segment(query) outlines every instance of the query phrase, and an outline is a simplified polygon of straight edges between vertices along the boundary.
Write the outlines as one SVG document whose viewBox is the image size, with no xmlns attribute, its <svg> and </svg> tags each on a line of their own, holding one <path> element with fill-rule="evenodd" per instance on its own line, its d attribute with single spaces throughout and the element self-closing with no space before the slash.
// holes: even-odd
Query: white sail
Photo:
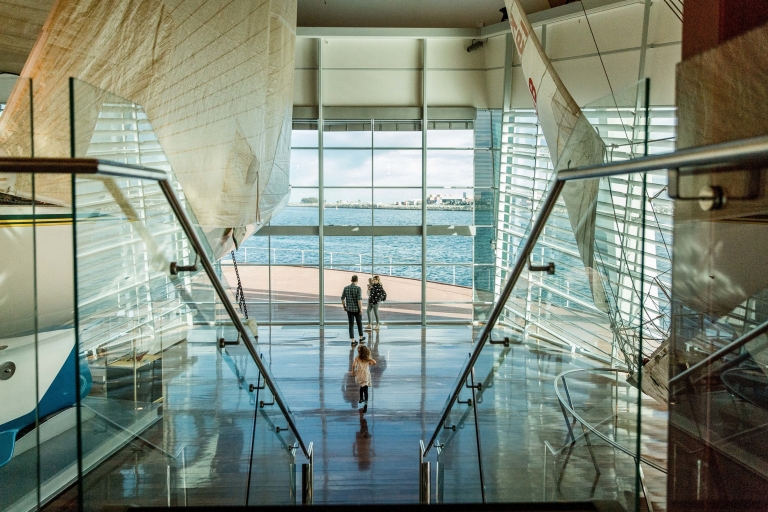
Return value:
<svg viewBox="0 0 768 512">
<path fill-rule="evenodd" d="M 212 240 L 225 240 L 217 244 L 219 256 L 231 248 L 234 234 L 240 241 L 270 219 L 285 204 L 289 189 L 289 169 L 296 10 L 296 0 L 237 0 L 223 4 L 215 0 L 90 0 L 56 1 L 21 75 L 33 80 L 35 112 L 35 156 L 70 157 L 69 76 L 143 106 L 173 170 L 179 180 L 197 218 Z M 29 155 L 30 136 L 15 128 L 29 118 L 28 102 L 23 94 L 13 94 L 0 121 L 0 154 Z M 87 147 L 98 110 L 98 94 L 90 100 L 75 101 L 77 148 Z M 69 200 L 67 187 L 58 187 L 61 178 L 45 178 L 36 182 L 36 196 L 65 205 Z M 19 179 L 8 193 L 29 196 L 29 185 Z"/>
<path fill-rule="evenodd" d="M 291 118 L 297 0 L 55 0 L 0 120 L 0 155 L 31 156 L 32 149 L 29 79 L 34 91 L 34 155 L 38 157 L 63 157 L 87 155 L 101 108 L 112 94 L 142 106 L 195 216 L 207 234 L 216 258 L 221 256 L 280 211 L 288 201 Z M 0 207 L 0 241 L 0 365 L 13 373 L 0 387 L 0 467 L 12 460 L 17 433 L 35 423 L 35 414 L 46 415 L 74 405 L 76 392 L 55 382 L 74 382 L 74 367 L 82 357 L 84 322 L 80 316 L 78 355 L 72 326 L 75 283 L 60 276 L 73 268 L 71 178 L 67 175 L 37 175 L 34 184 L 34 199 L 45 202 L 46 213 L 67 216 L 59 224 L 41 223 L 30 205 Z M 14 198 L 33 198 L 31 175 L 0 176 L 0 192 Z M 88 282 L 102 291 L 118 294 L 112 282 L 123 275 L 118 269 L 102 279 Z M 74 109 L 70 110 L 70 77 L 77 78 Z M 35 368 L 36 349 L 45 354 L 45 364 Z M 87 285 L 82 278 L 76 285 L 80 300 Z M 178 327 L 175 339 L 185 337 L 185 322 Z M 75 141 L 70 140 L 70 119 L 75 129 Z M 144 243 L 150 257 L 154 256 L 151 243 Z M 86 395 L 90 385 L 83 385 L 79 392 Z M 89 262 L 78 253 L 80 265 Z M 0 49 L 9 39 L 0 37 Z M 32 11 L 18 10 L 21 17 Z M 86 364 L 79 375 L 88 374 Z M 40 386 L 34 385 L 36 370 Z"/>
<path fill-rule="evenodd" d="M 520 57 L 522 70 L 556 171 L 603 162 L 605 147 L 603 141 L 584 115 L 563 84 L 541 46 L 518 0 L 505 0 L 515 46 Z M 607 313 L 608 306 L 605 294 L 594 259 L 594 240 L 596 209 L 599 179 L 567 183 L 561 195 L 566 205 L 570 222 L 587 275 L 596 307 Z"/>
</svg>

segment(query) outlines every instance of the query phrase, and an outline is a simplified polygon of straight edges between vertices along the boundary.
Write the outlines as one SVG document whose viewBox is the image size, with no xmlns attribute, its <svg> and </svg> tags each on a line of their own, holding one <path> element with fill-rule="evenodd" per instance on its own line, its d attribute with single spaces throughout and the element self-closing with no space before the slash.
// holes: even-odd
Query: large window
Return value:
<svg viewBox="0 0 768 512">
<path fill-rule="evenodd" d="M 467 322 L 480 318 L 490 299 L 482 294 L 493 287 L 493 261 L 489 256 L 493 239 L 493 215 L 483 213 L 489 205 L 488 162 L 492 180 L 493 142 L 491 137 L 493 118 L 490 112 L 479 112 L 477 120 L 433 121 L 428 123 L 426 159 L 423 146 L 423 128 L 421 120 L 350 120 L 324 121 L 321 139 L 315 120 L 294 120 L 290 178 L 291 192 L 287 207 L 245 243 L 237 253 L 239 267 L 260 267 L 256 274 L 262 282 L 243 285 L 258 290 L 258 300 L 248 310 L 259 311 L 260 321 L 274 323 L 347 322 L 339 298 L 344 287 L 356 273 L 365 294 L 368 278 L 379 274 L 387 292 L 387 301 L 379 306 L 384 323 Z"/>
</svg>

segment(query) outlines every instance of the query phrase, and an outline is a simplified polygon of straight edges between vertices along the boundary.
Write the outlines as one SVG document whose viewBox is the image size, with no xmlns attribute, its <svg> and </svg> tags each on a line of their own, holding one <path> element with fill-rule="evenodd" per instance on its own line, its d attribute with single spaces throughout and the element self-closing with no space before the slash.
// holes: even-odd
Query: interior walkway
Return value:
<svg viewBox="0 0 768 512">
<path fill-rule="evenodd" d="M 376 361 L 367 411 L 358 404 L 359 388 L 349 374 L 353 353 L 344 327 L 320 329 L 315 325 L 262 328 L 257 348 L 272 372 L 295 417 L 302 437 L 315 446 L 314 496 L 316 504 L 363 503 L 416 503 L 418 499 L 418 445 L 432 434 L 445 401 L 470 350 L 476 333 L 468 326 L 435 327 L 385 326 L 368 341 Z M 135 440 L 83 479 L 84 503 L 94 509 L 106 506 L 186 504 L 191 506 L 244 504 L 248 488 L 248 504 L 288 504 L 300 502 L 300 468 L 291 466 L 288 444 L 293 441 L 276 406 L 260 408 L 257 403 L 271 395 L 248 393 L 248 383 L 257 383 L 256 366 L 240 345 L 223 357 L 216 344 L 216 329 L 205 327 L 192 331 L 188 339 L 167 349 L 162 359 L 163 409 L 162 418 L 142 436 L 166 452 Z M 598 476 L 582 439 L 570 452 L 557 457 L 545 454 L 545 440 L 556 448 L 563 446 L 567 430 L 553 389 L 553 378 L 564 370 L 595 367 L 592 361 L 548 345 L 487 346 L 476 366 L 476 380 L 485 383 L 478 405 L 488 501 L 548 501 L 606 499 L 634 503 L 634 469 L 631 458 L 596 440 L 595 453 L 601 472 Z M 636 391 L 622 381 L 585 374 L 568 382 L 579 412 L 600 424 L 606 434 L 631 444 L 636 423 Z M 442 495 L 446 502 L 480 502 L 476 436 L 470 407 L 457 405 L 449 421 L 458 427 L 439 436 L 446 447 L 441 458 L 443 482 Z M 666 414 L 649 400 L 643 401 L 643 451 L 665 460 Z M 77 499 L 74 488 L 51 506 L 51 510 L 66 509 Z M 650 477 L 662 504 L 666 479 Z M 305 461 L 297 452 L 296 465 Z M 435 464 L 435 450 L 428 457 Z"/>
</svg>

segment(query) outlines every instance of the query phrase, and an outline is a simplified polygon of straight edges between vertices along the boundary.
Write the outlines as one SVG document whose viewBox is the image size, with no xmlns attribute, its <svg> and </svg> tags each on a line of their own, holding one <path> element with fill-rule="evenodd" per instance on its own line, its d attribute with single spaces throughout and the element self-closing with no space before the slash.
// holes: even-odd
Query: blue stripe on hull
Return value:
<svg viewBox="0 0 768 512">
<path fill-rule="evenodd" d="M 74 386 L 76 377 L 75 373 L 78 357 L 75 346 L 71 351 L 52 383 L 38 404 L 39 415 L 41 419 L 49 415 L 76 404 L 76 398 Z M 0 468 L 11 460 L 14 451 L 16 436 L 20 430 L 35 423 L 35 410 L 0 426 Z M 80 396 L 84 397 L 89 393 L 92 383 L 92 377 L 84 357 L 79 357 L 80 377 Z"/>
</svg>

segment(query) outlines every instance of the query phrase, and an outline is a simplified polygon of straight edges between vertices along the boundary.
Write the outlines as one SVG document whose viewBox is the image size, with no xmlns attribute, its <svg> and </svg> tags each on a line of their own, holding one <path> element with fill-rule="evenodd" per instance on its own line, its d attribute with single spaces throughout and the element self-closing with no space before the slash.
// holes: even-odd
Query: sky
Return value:
<svg viewBox="0 0 768 512">
<path fill-rule="evenodd" d="M 373 149 L 371 143 L 371 131 L 346 132 L 324 132 L 324 167 L 325 195 L 327 203 L 333 203 L 337 200 L 388 203 L 407 200 L 420 199 L 422 182 L 421 163 L 421 131 L 373 131 Z M 452 149 L 430 149 L 427 154 L 427 180 L 428 194 L 457 197 L 466 192 L 470 198 L 473 181 L 473 152 L 471 148 L 473 144 L 473 130 L 428 130 L 428 147 Z M 299 202 L 302 197 L 317 197 L 318 176 L 319 168 L 317 149 L 292 149 L 290 181 L 293 189 L 290 202 Z M 317 146 L 317 131 L 297 130 L 292 132 L 292 143 L 294 147 Z M 296 187 L 314 187 L 308 190 L 301 190 Z M 398 146 L 405 149 L 375 149 L 380 148 L 392 148 Z M 392 188 L 376 188 L 372 191 L 371 186 Z"/>
</svg>

